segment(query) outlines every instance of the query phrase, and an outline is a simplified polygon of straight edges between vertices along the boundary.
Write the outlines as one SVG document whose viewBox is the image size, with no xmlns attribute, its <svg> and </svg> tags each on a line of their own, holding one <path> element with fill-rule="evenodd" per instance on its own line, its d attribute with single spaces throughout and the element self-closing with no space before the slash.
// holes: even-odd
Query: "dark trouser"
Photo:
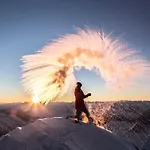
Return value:
<svg viewBox="0 0 150 150">
<path fill-rule="evenodd" d="M 76 114 L 75 119 L 76 117 L 79 122 L 82 112 L 84 112 L 86 115 L 88 119 L 90 115 L 88 110 L 85 106 L 85 108 L 80 108 L 76 109 Z"/>
</svg>

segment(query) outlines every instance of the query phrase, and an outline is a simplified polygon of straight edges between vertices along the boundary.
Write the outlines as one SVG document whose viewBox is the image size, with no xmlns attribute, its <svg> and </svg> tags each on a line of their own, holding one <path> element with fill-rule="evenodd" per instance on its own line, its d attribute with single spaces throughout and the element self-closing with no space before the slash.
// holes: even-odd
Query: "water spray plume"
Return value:
<svg viewBox="0 0 150 150">
<path fill-rule="evenodd" d="M 136 79 L 148 78 L 148 72 L 150 71 L 150 67 L 149 62 L 140 55 L 136 50 L 129 48 L 118 39 L 113 39 L 110 35 L 103 32 L 88 29 L 84 30 L 78 29 L 77 33 L 64 36 L 47 45 L 40 51 L 36 54 L 23 56 L 23 64 L 22 68 L 23 72 L 22 77 L 22 83 L 26 91 L 32 95 L 36 91 L 38 98 L 42 101 L 47 103 L 55 99 L 57 99 L 74 87 L 76 80 L 74 74 L 74 70 L 79 70 L 83 67 L 91 71 L 95 71 L 100 77 L 104 79 L 108 88 L 114 88 L 121 89 L 128 86 L 135 84 Z"/>
</svg>

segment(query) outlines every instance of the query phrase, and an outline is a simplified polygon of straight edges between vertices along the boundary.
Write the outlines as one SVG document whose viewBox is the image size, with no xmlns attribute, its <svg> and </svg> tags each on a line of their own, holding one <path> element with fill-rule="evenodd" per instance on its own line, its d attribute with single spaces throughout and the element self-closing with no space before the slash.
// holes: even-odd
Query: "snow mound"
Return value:
<svg viewBox="0 0 150 150">
<path fill-rule="evenodd" d="M 149 150 L 150 148 L 150 137 L 149 137 L 146 142 L 144 146 L 143 145 L 143 150 Z"/>
<path fill-rule="evenodd" d="M 20 119 L 16 117 L 11 116 L 7 114 L 3 113 L 0 112 L 0 136 L 1 136 L 16 128 L 18 126 L 22 126 L 26 125 L 26 123 Z"/>
<path fill-rule="evenodd" d="M 134 150 L 131 146 L 125 143 L 120 139 L 115 136 L 109 132 L 103 129 L 97 127 L 91 124 L 76 124 L 72 122 L 72 120 L 59 117 L 61 118 L 50 118 L 40 119 L 24 127 L 19 127 L 4 136 L 1 137 L 0 142 L 0 150 Z"/>
</svg>

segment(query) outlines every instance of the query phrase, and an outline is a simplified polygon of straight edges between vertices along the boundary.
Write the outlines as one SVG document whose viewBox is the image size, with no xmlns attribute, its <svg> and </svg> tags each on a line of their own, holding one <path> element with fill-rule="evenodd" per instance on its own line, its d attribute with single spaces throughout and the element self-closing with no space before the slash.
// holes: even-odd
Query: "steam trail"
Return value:
<svg viewBox="0 0 150 150">
<path fill-rule="evenodd" d="M 23 68 L 22 80 L 23 86 L 32 96 L 35 92 L 42 101 L 46 101 L 48 102 L 52 100 L 56 97 L 59 97 L 66 93 L 70 88 L 74 86 L 76 80 L 74 76 L 74 70 L 77 69 L 79 70 L 83 67 L 89 70 L 94 71 L 100 75 L 105 81 L 108 88 L 116 88 L 120 89 L 125 87 L 136 83 L 135 81 L 136 79 L 147 78 L 148 73 L 150 70 L 150 64 L 135 50 L 129 48 L 118 39 L 114 40 L 109 35 L 102 32 L 97 31 L 88 29 L 87 30 L 83 30 L 79 29 L 76 34 L 72 34 L 64 36 L 45 46 L 41 51 L 36 54 L 32 55 L 22 56 L 23 63 L 22 70 Z"/>
</svg>

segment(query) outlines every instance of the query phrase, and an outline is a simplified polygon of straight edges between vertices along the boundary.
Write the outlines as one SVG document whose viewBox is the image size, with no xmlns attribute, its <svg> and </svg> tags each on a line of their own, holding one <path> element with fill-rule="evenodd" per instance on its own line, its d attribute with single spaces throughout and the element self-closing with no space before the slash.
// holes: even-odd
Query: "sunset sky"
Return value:
<svg viewBox="0 0 150 150">
<path fill-rule="evenodd" d="M 52 40 L 56 39 L 63 35 L 75 32 L 75 28 L 79 27 L 80 28 L 90 27 L 98 29 L 102 29 L 108 32 L 112 32 L 114 37 L 120 37 L 122 41 L 125 41 L 129 46 L 141 51 L 143 56 L 150 61 L 150 1 L 146 0 L 145 1 L 137 0 L 12 0 L 0 0 L 0 103 L 5 102 L 10 102 L 27 101 L 31 99 L 23 93 L 23 90 L 21 84 L 21 70 L 20 66 L 22 65 L 21 59 L 23 55 L 34 54 L 34 53 Z M 77 80 L 83 82 L 83 88 L 85 92 L 92 92 L 92 97 L 88 100 L 118 100 L 122 99 L 135 100 L 145 99 L 146 100 L 150 99 L 149 91 L 150 87 L 150 81 L 146 80 L 143 85 L 137 86 L 119 91 L 110 91 L 106 88 L 104 80 L 96 75 L 95 73 L 84 69 L 77 71 L 75 73 Z M 73 99 L 69 95 L 66 99 Z"/>
</svg>

